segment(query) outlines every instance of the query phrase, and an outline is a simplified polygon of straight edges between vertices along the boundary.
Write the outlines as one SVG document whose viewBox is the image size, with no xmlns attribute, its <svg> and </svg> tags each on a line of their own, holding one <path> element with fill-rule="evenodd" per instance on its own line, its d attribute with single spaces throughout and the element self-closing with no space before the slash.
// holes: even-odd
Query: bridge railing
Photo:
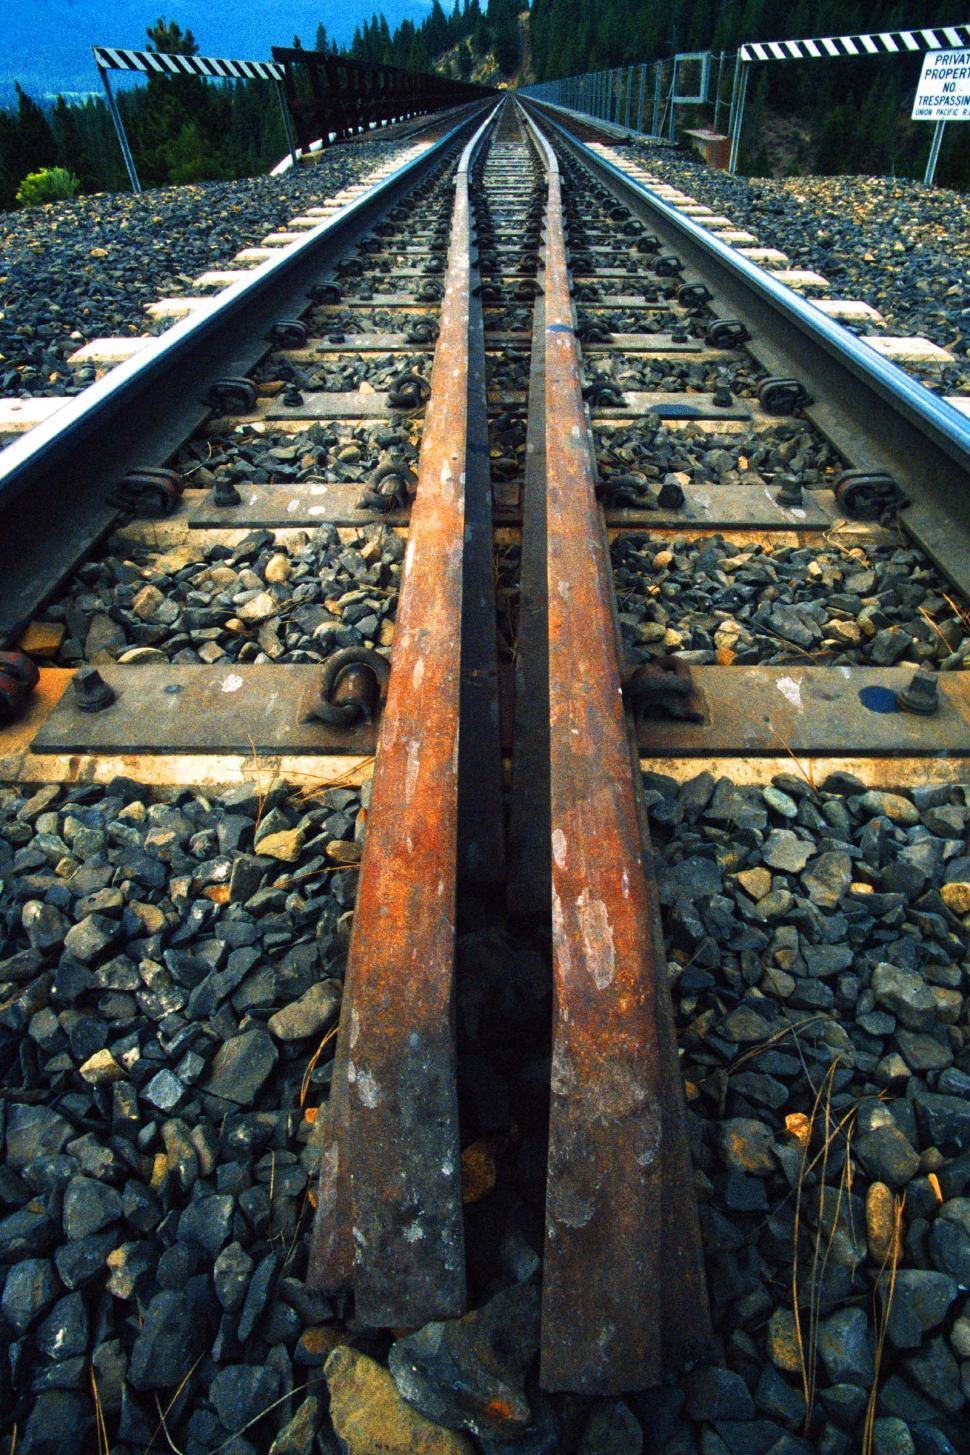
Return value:
<svg viewBox="0 0 970 1455">
<path fill-rule="evenodd" d="M 523 94 L 648 137 L 675 139 L 677 106 L 713 105 L 712 129 L 716 130 L 729 103 L 721 94 L 728 88 L 733 106 L 733 88 L 722 85 L 725 75 L 732 75 L 733 52 L 682 52 L 670 58 L 576 75 L 521 88 Z"/>
</svg>

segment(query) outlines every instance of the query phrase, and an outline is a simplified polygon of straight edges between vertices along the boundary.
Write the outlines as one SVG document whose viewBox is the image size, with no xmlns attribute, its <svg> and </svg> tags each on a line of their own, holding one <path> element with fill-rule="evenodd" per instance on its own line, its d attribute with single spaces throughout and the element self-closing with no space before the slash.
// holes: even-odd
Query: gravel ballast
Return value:
<svg viewBox="0 0 970 1455">
<path fill-rule="evenodd" d="M 0 393 L 7 396 L 72 394 L 80 388 L 65 360 L 90 339 L 149 333 L 145 304 L 190 291 L 192 280 L 205 270 L 230 266 L 237 250 L 256 244 L 308 207 L 318 205 L 345 186 L 362 178 L 405 146 L 400 140 L 361 143 L 331 151 L 317 164 L 273 176 L 149 190 L 140 195 L 103 193 L 0 216 Z"/>
<path fill-rule="evenodd" d="M 0 1194 L 2 1399 L 25 1455 L 94 1448 L 94 1379 L 114 1455 L 144 1451 L 163 1415 L 177 1447 L 192 1452 L 505 1452 L 777 1452 L 858 1451 L 871 1392 L 877 1386 L 875 1450 L 963 1451 L 969 1375 L 970 1047 L 967 1042 L 967 930 L 970 925 L 970 791 L 958 786 L 890 794 L 838 773 L 817 784 L 787 773 L 760 789 L 701 773 L 687 783 L 646 775 L 715 1323 L 711 1356 L 660 1391 L 600 1402 L 540 1396 L 534 1384 L 548 1077 L 549 976 L 542 946 L 485 925 L 459 935 L 457 1024 L 472 1317 L 400 1335 L 355 1324 L 345 1303 L 310 1293 L 303 1284 L 316 1156 L 311 1127 L 328 1087 L 336 1021 L 363 824 L 359 789 L 295 790 L 261 781 L 220 794 L 154 793 L 132 783 L 0 792 L 0 861 L 5 887 L 0 988 L 0 1064 L 5 1088 Z"/>
<path fill-rule="evenodd" d="M 928 386 L 942 393 L 970 393 L 970 199 L 966 195 L 904 179 L 857 176 L 815 176 L 774 179 L 731 177 L 672 150 L 638 143 L 633 150 L 659 179 L 678 188 L 757 235 L 759 245 L 785 251 L 792 267 L 812 269 L 830 280 L 832 297 L 857 298 L 880 310 L 889 335 L 926 337 L 957 356 L 957 362 L 940 373 L 914 370 Z"/>
</svg>

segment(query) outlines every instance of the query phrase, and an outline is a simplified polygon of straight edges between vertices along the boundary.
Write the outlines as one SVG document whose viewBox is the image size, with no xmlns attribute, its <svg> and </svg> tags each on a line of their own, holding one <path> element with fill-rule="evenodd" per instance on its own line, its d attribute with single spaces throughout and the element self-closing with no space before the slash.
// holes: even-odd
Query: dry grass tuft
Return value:
<svg viewBox="0 0 970 1455">
<path fill-rule="evenodd" d="M 803 1392 L 806 1407 L 804 1429 L 807 1435 L 811 1422 L 817 1385 L 818 1339 L 821 1311 L 822 1283 L 840 1226 L 843 1204 L 848 1200 L 852 1184 L 851 1141 L 856 1109 L 853 1105 L 839 1120 L 833 1117 L 831 1101 L 835 1073 L 840 1063 L 837 1057 L 831 1064 L 816 1095 L 808 1122 L 807 1134 L 802 1137 L 803 1152 L 797 1185 L 793 1231 L 792 1302 Z M 813 1210 L 816 1228 L 810 1265 L 805 1283 L 801 1281 L 799 1247 L 802 1224 L 809 1210 L 805 1196 L 807 1176 L 818 1169 L 817 1196 Z M 844 1138 L 846 1146 L 835 1189 L 834 1208 L 828 1195 L 831 1190 L 828 1175 L 831 1148 L 838 1137 Z M 820 1120 L 821 1148 L 812 1157 L 811 1148 L 814 1132 Z"/>
<path fill-rule="evenodd" d="M 873 1296 L 876 1319 L 876 1337 L 873 1379 L 869 1394 L 864 1424 L 861 1455 L 872 1455 L 875 1422 L 877 1410 L 880 1371 L 894 1295 L 899 1255 L 902 1242 L 902 1224 L 905 1196 L 893 1194 L 894 1220 L 893 1235 L 887 1255 L 882 1264 L 876 1283 L 876 1291 L 888 1275 L 888 1287 L 882 1299 L 875 1290 Z"/>
<path fill-rule="evenodd" d="M 319 1061 L 323 1051 L 332 1041 L 338 1033 L 338 1025 L 335 1025 L 325 1034 L 308 1063 L 302 1080 L 298 1104 L 301 1109 L 305 1106 L 306 1100 L 309 1090 L 310 1078 Z"/>
<path fill-rule="evenodd" d="M 95 1410 L 98 1445 L 98 1455 L 110 1455 L 110 1444 L 101 1400 L 93 1365 L 89 1369 L 90 1380 Z"/>
</svg>

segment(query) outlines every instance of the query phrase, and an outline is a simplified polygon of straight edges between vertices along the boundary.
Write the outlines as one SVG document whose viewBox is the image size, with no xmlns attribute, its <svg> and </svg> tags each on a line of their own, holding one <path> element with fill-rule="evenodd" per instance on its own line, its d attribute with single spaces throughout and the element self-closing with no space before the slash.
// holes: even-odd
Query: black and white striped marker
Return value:
<svg viewBox="0 0 970 1455">
<path fill-rule="evenodd" d="M 740 61 L 745 62 L 759 61 L 839 58 L 888 54 L 904 54 L 970 46 L 970 24 L 899 31 L 804 39 L 748 43 L 740 46 Z"/>
<path fill-rule="evenodd" d="M 177 75 L 187 74 L 221 78 L 282 80 L 283 66 L 274 62 L 238 60 L 95 46 L 93 50 L 96 63 L 101 70 L 117 70 L 136 71 L 148 74 Z"/>
</svg>

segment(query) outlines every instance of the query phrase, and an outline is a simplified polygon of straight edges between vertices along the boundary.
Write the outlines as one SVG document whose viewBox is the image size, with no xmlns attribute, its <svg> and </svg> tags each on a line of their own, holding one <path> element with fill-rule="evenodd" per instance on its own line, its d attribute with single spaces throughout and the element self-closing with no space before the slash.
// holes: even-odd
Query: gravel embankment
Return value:
<svg viewBox="0 0 970 1455">
<path fill-rule="evenodd" d="M 345 1303 L 309 1293 L 304 1284 L 314 1167 L 312 1115 L 326 1096 L 336 1021 L 362 828 L 359 791 L 272 788 L 254 765 L 253 783 L 213 797 L 186 790 L 159 798 L 136 783 L 0 792 L 0 865 L 5 883 L 0 991 L 0 1064 L 5 1088 L 0 1199 L 0 1401 L 21 1455 L 84 1455 L 97 1447 L 95 1388 L 113 1455 L 173 1447 L 190 1452 L 484 1455 L 638 1455 L 647 1448 L 672 1455 L 858 1452 L 872 1390 L 878 1387 L 873 1449 L 879 1455 L 964 1452 L 970 1373 L 970 1085 L 966 967 L 970 901 L 969 790 L 942 787 L 896 796 L 836 774 L 817 785 L 785 773 L 763 790 L 700 774 L 685 784 L 652 774 L 645 781 L 660 865 L 667 953 L 681 1046 L 716 1334 L 711 1357 L 664 1389 L 609 1402 L 539 1397 L 534 1374 L 548 1083 L 549 972 L 541 946 L 486 925 L 458 938 L 458 1033 L 469 1273 L 476 1318 L 397 1335 L 348 1322 Z"/>
<path fill-rule="evenodd" d="M 922 335 L 955 354 L 959 360 L 939 377 L 919 374 L 932 387 L 947 393 L 970 393 L 970 197 L 944 189 L 929 189 L 916 181 L 879 177 L 851 176 L 762 179 L 732 178 L 669 150 L 639 144 L 635 149 L 659 178 L 684 190 L 756 234 L 761 245 L 779 248 L 790 256 L 792 266 L 815 269 L 831 282 L 833 297 L 859 298 L 881 311 L 889 335 Z"/>
<path fill-rule="evenodd" d="M 402 142 L 382 141 L 335 149 L 318 164 L 274 177 L 265 176 L 231 182 L 154 189 L 137 196 L 124 193 L 95 195 L 29 210 L 0 214 L 0 395 L 68 395 L 79 388 L 64 361 L 92 338 L 141 334 L 150 331 L 144 305 L 189 290 L 193 278 L 206 269 L 229 265 L 238 249 L 259 243 L 263 236 L 375 168 Z"/>
<path fill-rule="evenodd" d="M 332 525 L 310 534 L 288 532 L 285 540 L 268 530 L 252 530 L 234 546 L 189 544 L 167 551 L 109 541 L 107 553 L 84 564 L 60 598 L 45 609 L 44 618 L 64 625 L 65 635 L 56 660 L 61 664 L 163 661 L 178 663 L 281 662 L 320 662 L 333 651 L 352 645 L 388 646 L 392 639 L 404 540 L 393 531 L 377 525 L 360 529 L 353 545 L 343 543 Z"/>
</svg>

